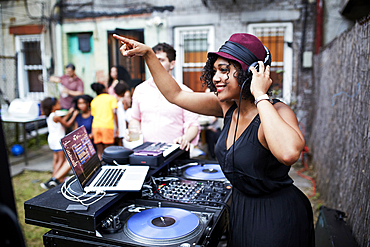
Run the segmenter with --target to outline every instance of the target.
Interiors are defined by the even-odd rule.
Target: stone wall
[[[361,24],[358,23],[350,30],[340,36],[324,48],[320,54],[315,57],[314,68],[315,74],[313,96],[312,117],[312,131],[308,144],[312,157],[312,161],[317,177],[317,185],[328,207],[334,208],[345,212],[348,217],[347,222],[360,246],[370,246],[370,240],[370,165],[370,125],[369,121],[370,110],[370,23],[369,19]]]

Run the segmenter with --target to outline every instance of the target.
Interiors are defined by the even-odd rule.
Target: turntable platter
[[[183,173],[184,177],[189,179],[206,180],[226,180],[225,176],[221,169],[220,165],[216,164],[205,164],[203,165],[199,165],[190,167],[186,169]]]
[[[186,236],[192,233],[197,229],[200,224],[199,218],[194,214],[189,211],[183,209],[166,207],[164,208],[156,208],[148,209],[136,214],[129,218],[126,225],[128,232],[137,237],[145,239],[158,240],[169,240],[178,238]]]

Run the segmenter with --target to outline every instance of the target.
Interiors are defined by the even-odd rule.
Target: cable
[[[236,140],[237,130],[239,119],[240,109],[242,94],[244,86],[246,82],[249,78],[247,78],[243,83],[241,87],[240,95],[239,100],[238,112],[236,124],[235,129],[234,137],[233,142],[232,159],[232,172],[233,180],[235,183],[234,174],[234,149]],[[232,120],[231,118],[230,125]],[[233,186],[232,188],[234,188]]]
[[[28,2],[27,0],[24,0],[25,8],[27,15],[30,19],[35,20],[41,19],[43,17],[40,17],[32,16],[30,12],[29,13]]]
[[[89,193],[85,192],[78,196],[77,196],[70,192],[70,191],[74,191],[71,188],[71,184],[77,180],[77,177],[76,179],[74,175],[64,182],[61,188],[61,192],[64,197],[68,200],[75,202],[78,202],[85,206],[88,206],[93,204],[103,198],[106,194],[106,192],[104,191],[95,191],[95,194],[93,195],[89,195]],[[84,203],[91,200],[99,196],[101,193],[100,197],[93,201],[89,203]],[[72,181],[68,184],[68,183],[73,177],[75,179]],[[80,199],[84,197],[88,197],[84,199]]]
[[[311,181],[312,185],[312,190],[313,188],[312,194],[307,196],[309,198],[313,197],[316,193],[316,184],[315,180],[311,177],[303,174],[303,172],[308,170],[308,166],[304,160],[304,156],[303,155],[304,153],[308,153],[308,148],[306,145],[301,153],[301,160],[304,167],[297,171],[296,173],[301,177],[310,181]]]

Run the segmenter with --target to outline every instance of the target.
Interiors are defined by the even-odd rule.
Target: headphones
[[[250,70],[251,67],[255,67],[258,72],[259,68],[258,62],[259,60],[250,50],[243,46],[237,43],[230,41],[226,41],[224,45],[223,44],[219,50],[219,52],[223,52],[228,54],[236,58],[246,64],[250,64],[247,70],[248,76],[248,78],[252,78],[252,73]],[[267,65],[271,65],[271,55],[269,49],[265,46],[264,46],[266,53],[266,55],[264,59],[264,64],[266,68]]]
[[[266,55],[264,61],[264,67],[266,68],[267,65],[270,65],[271,67],[271,56],[269,50],[266,46],[264,46],[266,53]],[[248,68],[248,77],[252,77],[252,71],[250,71],[251,66],[252,67],[255,67],[258,72],[259,70],[259,66],[258,62],[253,62]]]

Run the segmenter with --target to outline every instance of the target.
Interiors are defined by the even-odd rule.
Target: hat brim
[[[207,57],[216,55],[222,57],[226,59],[231,60],[238,62],[240,66],[241,66],[244,71],[246,71],[249,67],[250,66],[241,61],[237,59],[231,55],[228,54],[223,52],[208,52]]]

